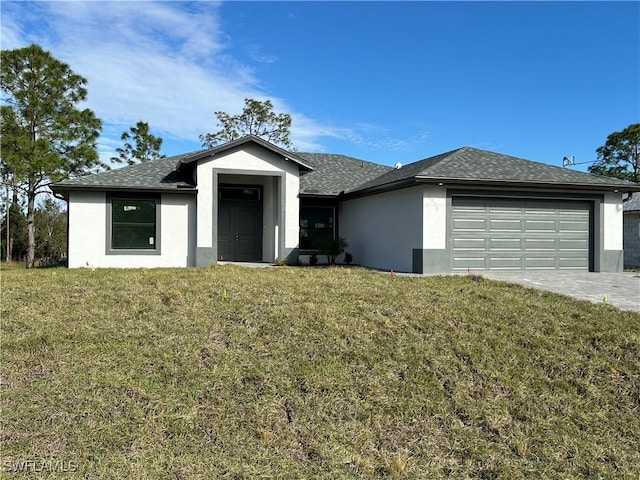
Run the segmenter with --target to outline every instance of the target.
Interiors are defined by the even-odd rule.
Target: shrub
[[[319,252],[322,254],[327,256],[328,262],[329,264],[334,265],[336,260],[336,257],[343,253],[349,245],[347,241],[342,237],[339,236],[334,238],[331,237],[327,237],[320,242],[319,243]]]
[[[348,265],[350,265],[353,261],[353,257],[351,253],[347,252],[346,251],[344,258],[344,262]]]

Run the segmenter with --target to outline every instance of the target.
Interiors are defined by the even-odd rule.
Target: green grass
[[[274,268],[255,270],[227,266],[197,269],[123,270],[10,270],[2,272],[1,401],[2,476],[21,466],[40,478],[227,479],[271,478],[295,479],[422,478],[493,479],[550,478],[639,478],[640,470],[640,314],[508,284],[463,276],[418,278],[395,276],[352,268]]]

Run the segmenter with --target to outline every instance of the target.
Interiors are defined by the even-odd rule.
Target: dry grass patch
[[[466,277],[402,277],[349,268],[276,268],[256,270],[227,266],[197,269],[2,271],[1,369],[3,470],[32,468],[27,462],[54,461],[37,474],[55,479],[66,466],[65,478],[488,478],[638,478],[640,474],[640,314],[498,282],[474,282]]]

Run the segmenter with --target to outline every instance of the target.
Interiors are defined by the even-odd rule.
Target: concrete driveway
[[[524,271],[514,272],[492,271],[481,271],[481,275],[486,278],[514,283],[528,287],[550,291],[593,302],[602,302],[606,298],[607,302],[621,309],[640,312],[640,272],[605,273],[563,271]]]

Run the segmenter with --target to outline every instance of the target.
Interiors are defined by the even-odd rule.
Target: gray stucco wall
[[[640,268],[640,211],[638,212],[630,212],[624,214],[623,227],[624,268]]]
[[[401,272],[412,272],[414,263],[414,249],[420,249],[422,245],[422,215],[423,187],[413,187],[345,201],[340,204],[339,225],[339,232],[350,244],[348,250],[353,256],[355,263],[370,267]]]

